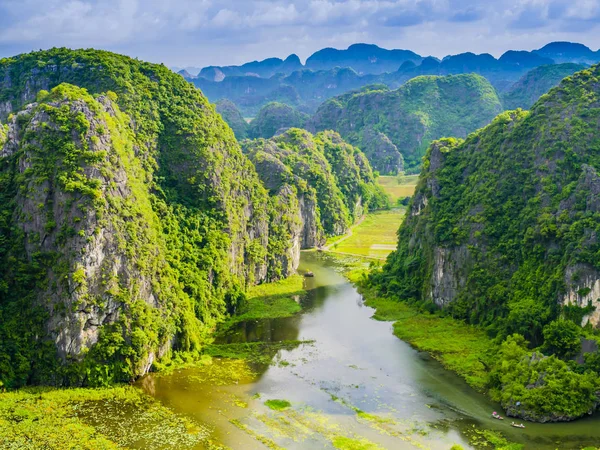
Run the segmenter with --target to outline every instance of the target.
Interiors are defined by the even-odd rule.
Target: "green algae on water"
[[[270,409],[279,411],[287,409],[292,406],[290,402],[286,400],[276,399],[271,399],[273,400],[269,400],[265,401],[265,405],[270,408]]]

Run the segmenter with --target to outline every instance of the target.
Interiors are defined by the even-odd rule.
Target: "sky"
[[[99,48],[118,52],[149,61],[178,67],[238,64],[274,56],[283,57],[295,52],[303,61],[315,51],[324,47],[345,48],[356,42],[373,43],[385,48],[410,49],[422,55],[442,56],[469,51],[499,56],[508,49],[533,50],[553,41],[564,40],[583,43],[596,51],[600,46],[600,0],[246,0],[0,0],[0,57],[57,46],[76,48]]]

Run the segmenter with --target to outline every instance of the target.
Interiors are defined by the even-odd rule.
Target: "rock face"
[[[0,126],[0,265],[5,268],[0,274],[0,379],[7,387],[33,383],[101,385],[113,381],[129,381],[147,372],[154,361],[173,351],[197,351],[203,346],[217,322],[237,306],[247,285],[286,275],[296,267],[299,227],[290,221],[289,235],[269,226],[270,200],[251,162],[243,155],[231,131],[198,90],[165,67],[141,62],[106,51],[53,49],[0,61],[0,101],[4,126]]]
[[[314,248],[324,245],[326,235],[340,235],[346,232],[350,224],[361,217],[370,208],[384,207],[386,202],[385,196],[376,184],[369,163],[361,152],[346,143],[336,133],[328,132],[313,136],[304,130],[291,129],[269,140],[244,141],[244,151],[253,162],[261,179],[271,195],[276,213],[272,219],[285,234],[292,236],[294,249]],[[283,212],[287,204],[288,209]]]
[[[427,76],[414,78],[393,92],[381,85],[370,86],[329,100],[320,107],[307,126],[310,131],[335,130],[352,144],[357,146],[366,154],[374,169],[386,174],[396,173],[403,168],[413,169],[420,165],[421,159],[431,141],[446,136],[463,137],[490,122],[502,109],[499,99],[493,87],[481,76],[472,74],[443,77]]]
[[[600,68],[596,66],[569,77],[534,105],[530,113],[519,111],[503,113],[485,128],[468,136],[466,140],[447,139],[435,142],[429,148],[409,214],[399,231],[399,248],[389,258],[383,272],[376,279],[385,291],[396,297],[421,302],[431,302],[472,323],[480,323],[505,333],[528,332],[527,339],[539,339],[539,320],[551,321],[563,305],[591,306],[597,309],[587,312],[583,322],[599,326],[600,270],[599,260],[600,186],[598,150],[600,146],[599,118]],[[525,303],[536,306],[528,318],[519,312]]]

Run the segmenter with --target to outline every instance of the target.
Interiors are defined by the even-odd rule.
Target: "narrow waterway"
[[[236,449],[263,448],[267,445],[293,449],[333,448],[335,437],[343,436],[389,449],[419,448],[448,449],[455,443],[467,448],[474,429],[498,430],[511,441],[525,444],[525,449],[580,449],[586,446],[600,445],[600,418],[595,417],[566,424],[528,424],[525,430],[510,428],[510,420],[498,421],[491,418],[491,412],[499,407],[467,386],[464,382],[426,355],[416,351],[393,335],[391,323],[372,320],[373,310],[364,305],[361,297],[339,272],[335,262],[314,253],[304,253],[300,270],[311,270],[316,276],[305,280],[308,293],[301,301],[305,312],[291,318],[244,322],[223,338],[223,342],[246,342],[292,340],[313,340],[314,344],[306,344],[289,351],[280,351],[270,366],[252,368],[257,375],[246,375],[232,383],[222,383],[199,376],[196,369],[181,370],[169,375],[152,375],[140,381],[140,386],[170,408],[212,428],[215,441]],[[268,399],[285,399],[293,406],[285,411],[272,411],[263,404]]]

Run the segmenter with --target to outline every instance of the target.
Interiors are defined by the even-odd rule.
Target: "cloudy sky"
[[[498,56],[507,49],[534,49],[554,40],[569,40],[583,43],[597,50],[600,46],[600,0],[167,0],[0,0],[0,57],[55,46],[103,48],[171,66],[197,66],[234,64],[274,56],[284,57],[296,52],[303,60],[316,50],[325,47],[345,48],[355,42],[374,43],[387,48],[407,48],[424,55],[442,56],[466,51],[487,52]]]

